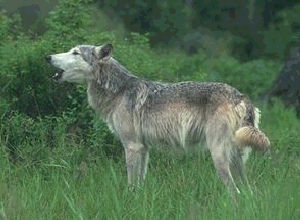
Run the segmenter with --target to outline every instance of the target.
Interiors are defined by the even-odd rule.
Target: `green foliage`
[[[299,41],[299,3],[297,0],[287,1],[273,0],[275,1],[246,1],[232,0],[224,2],[220,0],[202,1],[181,0],[151,1],[146,2],[141,0],[115,0],[109,1],[95,0],[99,7],[107,13],[113,19],[120,19],[130,31],[145,33],[149,33],[152,44],[166,47],[171,46],[179,46],[189,50],[188,46],[192,43],[195,51],[207,46],[201,37],[206,37],[205,29],[218,32],[229,32],[235,36],[233,48],[232,49],[238,57],[244,60],[254,59],[258,56],[269,56],[278,58],[282,58],[287,47],[295,40]],[[193,39],[196,34],[197,38]]]
[[[49,29],[50,34],[55,35],[52,37],[58,38],[58,40],[65,40],[63,41],[74,40],[81,41],[85,39],[84,36],[87,36],[83,33],[87,30],[86,29],[91,23],[91,19],[89,13],[87,9],[88,7],[88,3],[92,1],[88,0],[73,0],[69,1],[65,0],[61,0],[55,10],[51,12],[49,17],[46,22]]]
[[[248,164],[248,174],[253,193],[246,188],[238,200],[238,211],[223,186],[216,176],[210,157],[207,153],[201,152],[175,159],[171,156],[151,151],[150,171],[144,188],[132,193],[127,189],[125,161],[120,141],[110,132],[106,125],[87,105],[85,85],[56,84],[49,80],[54,71],[43,58],[47,55],[65,51],[78,44],[87,44],[100,45],[110,41],[114,46],[114,57],[135,74],[145,79],[174,82],[183,80],[204,81],[220,81],[229,83],[257,101],[263,91],[269,87],[281,67],[278,62],[260,58],[244,63],[231,56],[232,43],[236,38],[226,34],[210,38],[213,32],[205,31],[206,36],[201,38],[205,45],[201,53],[189,55],[177,50],[158,47],[154,49],[150,43],[151,35],[134,33],[124,36],[105,29],[97,29],[93,26],[106,27],[98,22],[98,16],[92,16],[96,9],[90,0],[62,0],[46,19],[47,31],[41,36],[34,38],[29,34],[18,32],[19,17],[10,18],[4,13],[0,14],[0,167],[0,219],[112,219],[187,219],[191,218],[212,219],[272,219],[275,215],[279,219],[298,219],[300,215],[298,207],[300,197],[298,187],[300,182],[299,137],[300,122],[293,109],[287,109],[278,101],[274,101],[274,106],[262,106],[262,128],[269,136],[273,147],[271,156],[263,158],[257,154],[252,155]],[[173,14],[180,2],[168,1],[159,5],[161,16],[157,21],[151,21],[146,2],[138,1],[139,8],[133,8],[129,11],[124,10],[119,13],[128,14],[130,20],[134,18],[136,11],[143,10],[147,15],[148,22],[155,22],[156,31],[162,33],[174,24],[172,31],[180,30],[189,16],[193,17],[193,11],[185,7]],[[209,19],[214,16],[212,3],[203,2],[197,6],[210,8]],[[130,7],[124,2],[110,1],[117,7]],[[285,18],[290,22],[297,22],[293,17],[298,15],[290,13],[291,18]],[[149,23],[136,23],[141,27]],[[171,17],[169,23],[165,24],[167,17]]]
[[[9,37],[8,32],[9,32],[10,20],[2,11],[0,14],[0,40],[1,42],[5,42],[7,41]]]
[[[2,89],[1,96],[3,97],[12,104],[14,109],[27,113],[32,116],[42,114],[53,109],[52,103],[53,99],[48,99],[51,92],[49,76],[49,67],[46,65],[41,65],[44,61],[44,57],[50,49],[49,44],[44,44],[44,42],[33,42],[26,37],[18,38],[18,41],[12,42],[2,46],[0,49],[0,54],[3,60],[0,64],[0,85]]]
[[[283,58],[286,54],[286,50],[291,46],[296,43],[300,42],[300,5],[293,6],[295,7],[282,10],[275,18],[279,21],[271,25],[268,30],[264,32],[264,40],[263,40],[265,47],[265,51],[264,49],[265,54],[275,57]]]
[[[84,96],[79,94],[72,85],[67,85],[59,86],[51,82],[50,78],[54,71],[45,61],[46,54],[47,55],[68,49],[85,40],[86,36],[84,29],[90,20],[85,6],[89,1],[74,0],[72,1],[61,1],[57,8],[52,12],[47,20],[49,30],[43,36],[38,39],[32,39],[23,35],[19,36],[17,40],[9,42],[0,47],[0,57],[2,61],[0,64],[0,85],[2,89],[0,96],[9,102],[12,110],[17,110],[32,116],[40,116],[54,114],[62,109],[66,110],[67,106],[71,106],[73,102],[80,103],[80,98]],[[3,26],[7,28],[1,28],[4,36],[8,36],[12,27],[8,24],[14,25],[9,19]],[[68,97],[77,97],[75,101]],[[62,22],[65,20],[70,20],[73,22]]]
[[[142,77],[150,80],[165,81],[173,81],[192,80],[203,80],[206,75],[200,71],[200,64],[204,57],[203,55],[199,55],[191,57],[179,52],[175,51],[171,51],[161,50],[155,51],[150,48],[149,41],[147,36],[136,34],[138,33],[132,33],[129,38],[122,44],[118,43],[116,46],[115,53],[116,58],[130,70],[134,73]]]
[[[17,14],[11,17],[8,17],[5,12],[6,11],[0,11],[0,46],[6,43],[7,42],[12,40],[21,34],[21,18]]]
[[[232,57],[227,56],[223,56],[215,59],[211,58],[207,60],[203,63],[202,67],[205,72],[209,73],[208,78],[209,80],[226,82],[231,85],[237,88],[244,93],[254,99],[256,99],[263,94],[264,91],[271,86],[272,83],[275,79],[282,66],[273,61],[260,59],[242,63],[236,59]]]

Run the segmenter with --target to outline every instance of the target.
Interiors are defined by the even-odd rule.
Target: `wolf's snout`
[[[51,55],[49,55],[45,57],[46,60],[49,64],[51,61]]]

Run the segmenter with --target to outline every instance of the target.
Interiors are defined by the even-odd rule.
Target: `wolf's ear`
[[[112,44],[106,44],[104,45],[99,47],[98,54],[99,60],[102,61],[107,61],[111,58],[113,50],[113,48]]]

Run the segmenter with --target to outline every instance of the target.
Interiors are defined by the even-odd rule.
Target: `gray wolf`
[[[106,122],[111,130],[119,137],[125,150],[126,164],[129,184],[137,185],[142,183],[146,174],[150,147],[157,148],[163,148],[167,146],[180,147],[187,150],[192,146],[199,145],[204,141],[206,148],[210,151],[214,165],[220,178],[232,193],[239,192],[236,182],[245,181],[244,166],[251,149],[265,151],[270,148],[270,143],[265,134],[258,129],[259,117],[259,110],[252,105],[249,99],[236,89],[224,83],[208,82],[190,82],[168,83],[155,82],[142,79],[132,74],[112,56],[113,47],[110,43],[100,46],[82,45],[76,47],[65,53],[51,55],[47,57],[48,61],[59,70],[53,77],[56,82],[68,82],[87,83],[88,103]]]

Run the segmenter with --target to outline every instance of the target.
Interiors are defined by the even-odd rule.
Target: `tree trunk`
[[[277,79],[274,83],[272,87],[265,93],[265,98],[278,97],[282,99],[286,106],[294,106],[298,113],[300,113],[300,42],[297,46],[292,49],[290,54],[288,58],[286,59],[285,64],[280,74]]]

